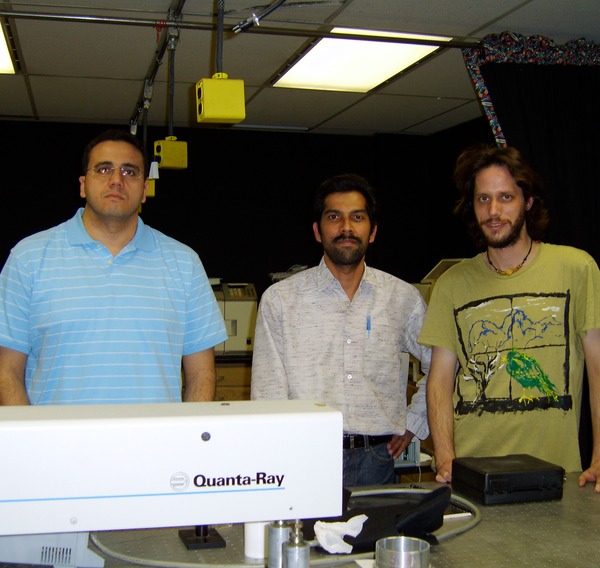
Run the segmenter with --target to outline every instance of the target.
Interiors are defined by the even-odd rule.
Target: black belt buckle
[[[345,443],[343,443],[344,449],[348,449],[351,450],[365,447],[367,444],[365,441],[365,436],[361,434],[346,434],[342,437]]]
[[[350,434],[344,434],[343,437],[342,441],[342,445],[344,450],[355,449],[355,436]]]

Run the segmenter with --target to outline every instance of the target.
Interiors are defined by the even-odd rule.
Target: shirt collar
[[[68,240],[71,245],[81,245],[92,244],[96,242],[89,234],[83,225],[82,216],[84,208],[80,207],[73,218],[67,222],[67,236]],[[143,223],[142,219],[138,215],[136,233],[128,246],[143,250],[152,250],[156,248],[156,244],[154,236],[150,228]]]
[[[332,284],[337,283],[339,284],[337,280],[330,270],[325,262],[324,258],[323,256],[317,268],[316,282],[319,288],[322,289],[326,288]],[[377,285],[377,280],[375,272],[365,263],[365,269],[359,286],[359,290],[364,281],[365,282],[372,285]]]

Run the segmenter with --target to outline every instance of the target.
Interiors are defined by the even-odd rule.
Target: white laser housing
[[[157,404],[0,407],[0,535],[36,534],[166,527],[272,520],[339,516],[342,512],[342,414],[335,409],[312,401],[280,400]]]

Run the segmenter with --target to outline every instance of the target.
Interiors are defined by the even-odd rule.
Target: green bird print
[[[538,362],[532,357],[524,353],[521,353],[512,348],[506,355],[506,369],[511,378],[517,381],[525,390],[524,394],[519,398],[519,402],[532,402],[535,397],[531,393],[533,389],[537,389],[544,395],[556,401],[558,400],[558,394],[555,386],[550,380]]]

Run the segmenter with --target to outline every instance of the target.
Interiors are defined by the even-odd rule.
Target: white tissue
[[[350,553],[352,550],[352,546],[344,541],[343,536],[348,535],[354,537],[358,535],[362,530],[363,525],[368,517],[364,514],[353,517],[346,522],[337,522],[329,523],[321,521],[315,522],[314,527],[315,534],[320,545],[323,549],[330,553]]]

